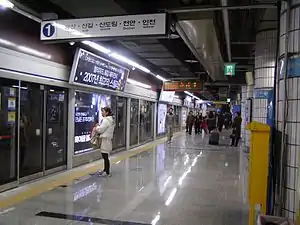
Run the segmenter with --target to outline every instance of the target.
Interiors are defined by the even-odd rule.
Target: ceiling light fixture
[[[151,86],[140,82],[136,81],[132,79],[128,78],[127,81],[128,83],[136,85],[147,89],[151,89]]]
[[[185,62],[190,63],[198,63],[198,61],[197,60],[187,59],[189,60],[185,60]]]
[[[7,40],[3,39],[0,38],[0,44],[2,44],[8,46],[16,46],[16,44],[14,44],[14,43]]]
[[[164,82],[169,80],[167,80],[167,79],[159,75],[156,75],[156,78]]]
[[[27,53],[38,56],[43,58],[50,59],[51,59],[51,55],[41,52],[25,46],[18,46],[17,48],[22,51],[26,53]]]
[[[198,100],[200,100],[200,98],[187,91],[184,91],[184,93]]]
[[[104,47],[100,45],[90,41],[83,41],[80,43],[82,43],[103,53],[107,54],[111,53],[111,50]]]
[[[111,53],[110,56],[129,65],[133,67],[137,68],[146,73],[150,73],[151,71],[147,68],[143,66],[142,66],[135,62],[117,53]]]
[[[156,75],[153,73],[147,68],[139,64],[132,60],[131,60],[124,56],[115,52],[113,52],[109,49],[102,46],[94,42],[90,41],[82,41],[80,42],[92,48],[108,55],[118,60],[131,66],[133,70],[136,69],[138,69],[146,73],[152,74],[153,75],[158,79],[164,82],[169,80],[159,75]]]
[[[3,45],[15,48],[22,52],[27,53],[31,55],[37,56],[43,58],[50,59],[53,57],[49,54],[47,54],[36,50],[26,46],[22,46],[18,45],[17,44],[7,40],[0,38],[0,45]]]
[[[15,5],[11,2],[7,0],[0,0],[0,6],[4,7],[5,8],[13,8],[14,6]]]

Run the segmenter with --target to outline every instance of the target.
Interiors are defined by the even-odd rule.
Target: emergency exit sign
[[[235,76],[235,63],[225,63],[224,68],[224,75],[227,76]]]

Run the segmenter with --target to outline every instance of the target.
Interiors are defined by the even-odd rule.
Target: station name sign
[[[166,13],[158,13],[156,14],[151,14],[129,15],[120,16],[100,17],[77,19],[43,21],[41,24],[40,35],[40,39],[44,41],[67,40],[77,39],[96,38],[128,37],[129,36],[165,36],[167,33],[167,18]]]
[[[85,50],[78,48],[75,55],[70,77],[69,83],[79,85],[96,87],[118,91],[123,91],[129,74],[129,70],[119,65],[101,57]]]
[[[188,91],[200,91],[203,87],[203,83],[199,80],[184,80],[180,81],[168,81],[164,82],[164,90],[167,91],[175,91],[179,92]]]

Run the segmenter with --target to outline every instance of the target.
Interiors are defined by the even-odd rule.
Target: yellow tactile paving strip
[[[70,184],[75,180],[95,172],[104,167],[102,160],[101,162],[89,167],[83,167],[75,171],[66,171],[68,173],[61,176],[56,179],[45,179],[45,181],[39,182],[35,184],[31,184],[29,187],[8,197],[1,200],[0,203],[0,210],[4,209],[17,204],[23,201],[39,195],[43,193],[54,189],[62,185],[66,185]],[[159,139],[149,144],[136,148],[136,150],[126,151],[116,154],[112,160],[111,158],[111,163],[115,163],[126,159],[139,154],[145,151],[153,150],[157,145],[165,142],[165,138],[162,139]],[[174,137],[178,136],[182,133],[176,133]]]

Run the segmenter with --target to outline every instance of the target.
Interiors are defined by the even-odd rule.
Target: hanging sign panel
[[[165,91],[200,91],[203,87],[203,83],[199,80],[183,80],[179,81],[168,81],[164,82],[164,87],[163,87]]]
[[[99,56],[87,51],[82,49],[78,49],[75,55],[70,77],[69,83],[79,85],[89,86],[113,90],[116,91],[123,91],[126,83],[127,78],[129,74],[129,70],[121,66]]]
[[[64,40],[77,39],[96,38],[119,37],[135,36],[156,35],[166,35],[167,31],[167,24],[166,13],[158,13],[156,14],[128,15],[121,16],[101,17],[77,19],[59,20],[45,21],[41,22],[40,39],[45,41],[48,40]]]
[[[225,63],[224,66],[224,75],[227,76],[235,76],[235,63]]]

